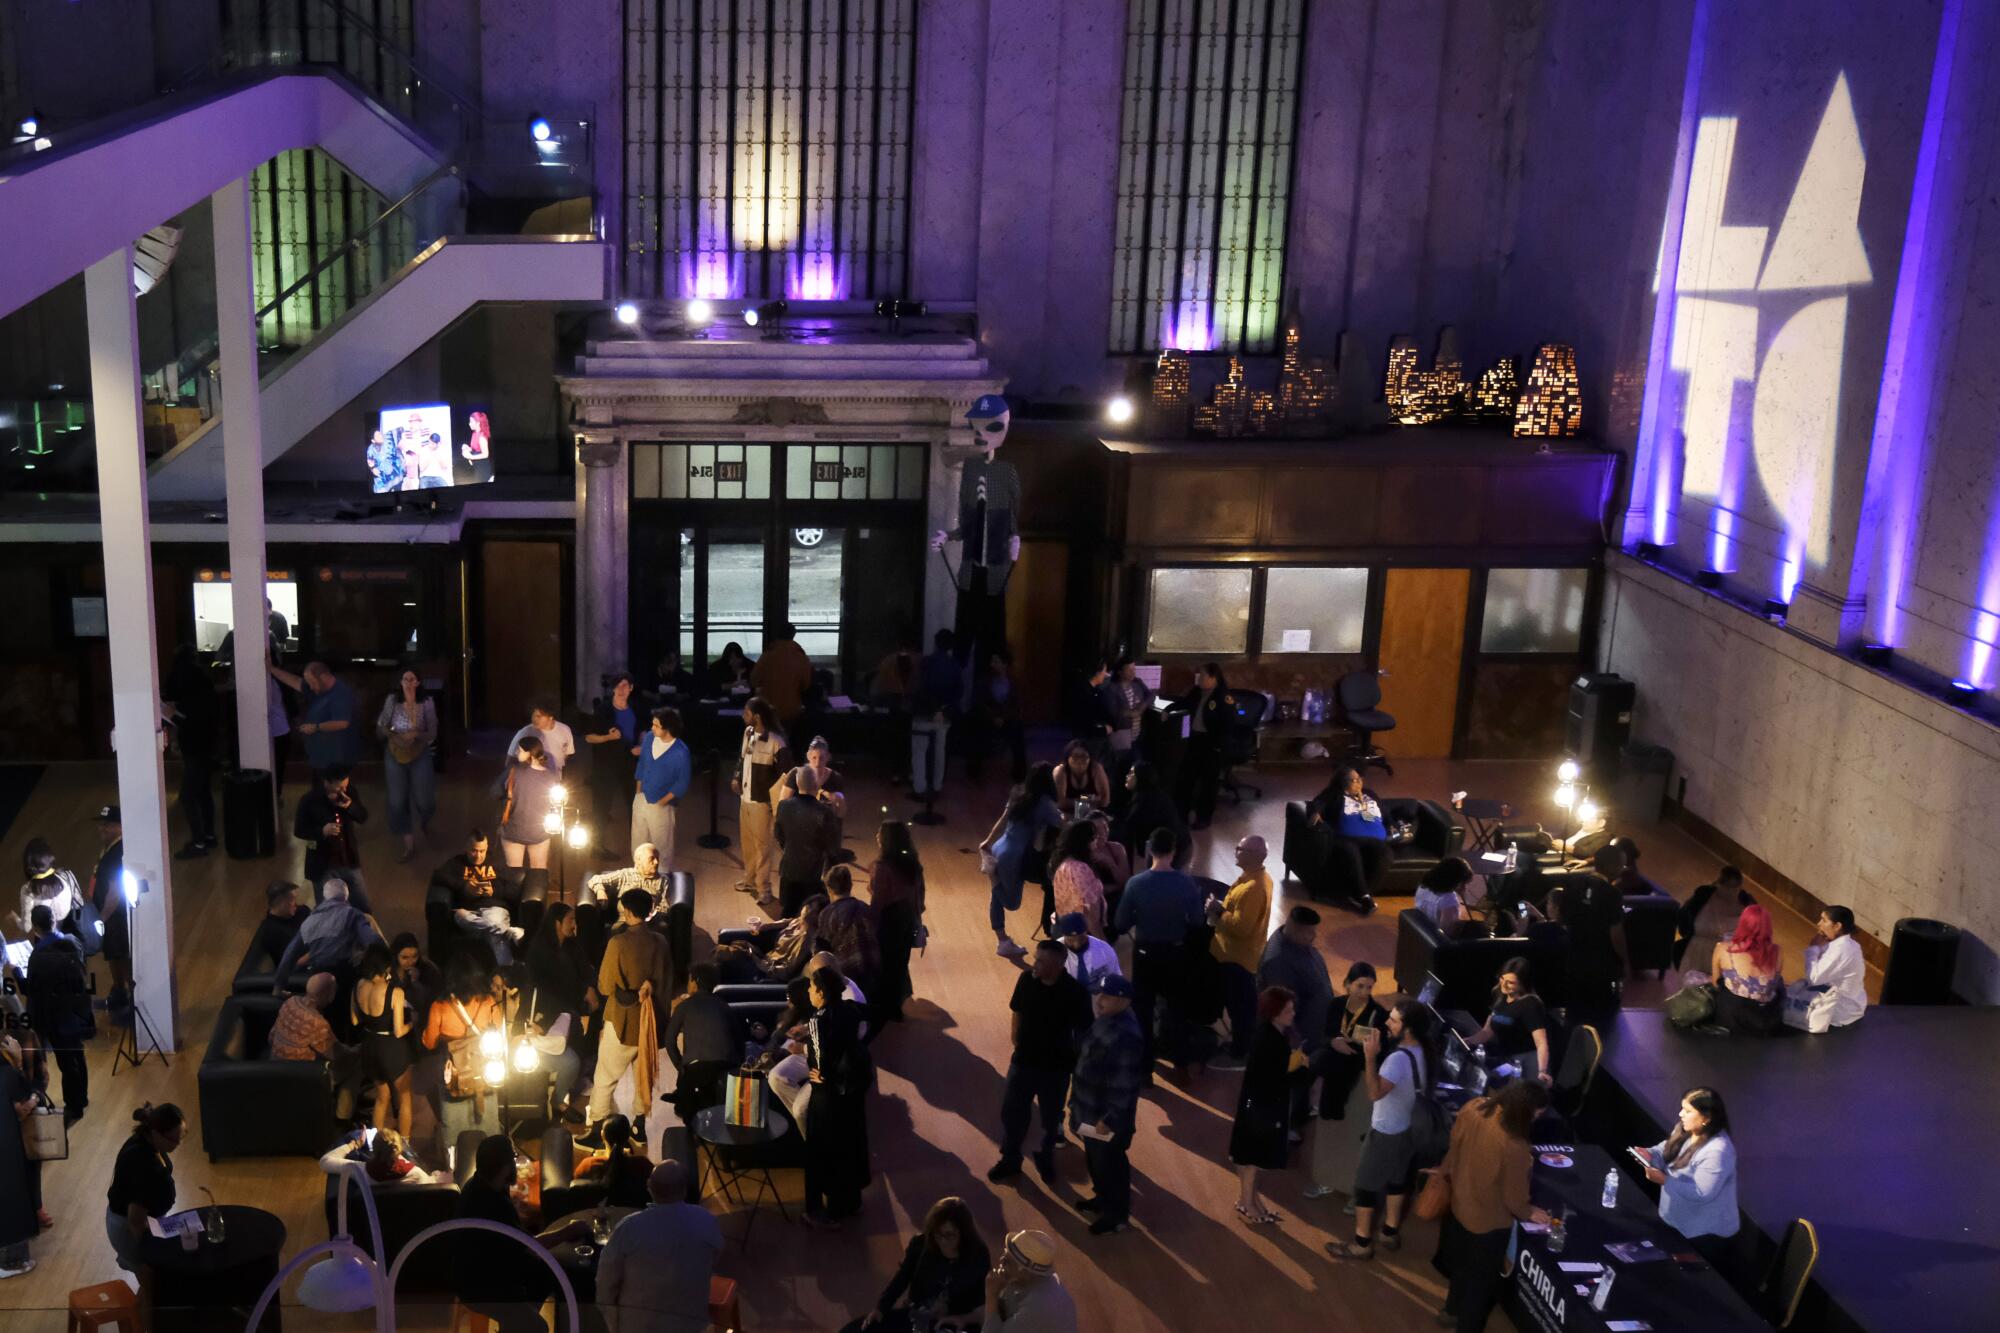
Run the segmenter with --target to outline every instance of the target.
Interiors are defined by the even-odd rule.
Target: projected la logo
[[[1845,73],[1837,78],[1776,233],[1767,245],[1768,227],[1724,224],[1727,191],[1737,142],[1738,119],[1718,116],[1700,120],[1692,158],[1678,261],[1669,366],[1685,377],[1679,415],[1684,444],[1683,496],[1713,505],[1717,568],[1731,568],[1726,549],[1739,514],[1779,531],[1780,555],[1796,577],[1801,555],[1822,562],[1827,552],[1833,460],[1850,289],[1873,280],[1857,220],[1866,163]],[[1770,507],[1746,505],[1743,482],[1751,461]],[[1747,423],[1741,401],[1741,385],[1755,386]],[[1759,323],[1775,320],[1775,333]]]

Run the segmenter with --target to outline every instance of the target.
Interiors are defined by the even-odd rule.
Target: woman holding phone
[[[1723,1100],[1715,1088],[1695,1087],[1683,1095],[1674,1132],[1658,1145],[1630,1150],[1649,1181],[1661,1188],[1659,1216],[1687,1238],[1735,1236],[1741,1224],[1737,1198],[1737,1157]]]

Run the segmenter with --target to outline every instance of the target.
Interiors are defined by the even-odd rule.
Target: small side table
[[[762,1124],[745,1126],[727,1124],[723,1105],[711,1106],[696,1113],[692,1126],[702,1157],[697,1186],[697,1197],[708,1197],[710,1182],[726,1199],[749,1206],[749,1214],[740,1244],[747,1249],[749,1235],[762,1203],[767,1196],[787,1222],[791,1218],[768,1167],[759,1160],[741,1166],[738,1150],[763,1148],[790,1133],[790,1125],[784,1118],[775,1116],[766,1102]]]

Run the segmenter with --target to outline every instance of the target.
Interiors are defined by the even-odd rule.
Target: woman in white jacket
[[[1824,908],[1817,924],[1817,939],[1804,950],[1805,977],[1788,988],[1785,1017],[1787,1023],[1816,1035],[1857,1022],[1866,1010],[1865,966],[1850,908],[1837,905]]]

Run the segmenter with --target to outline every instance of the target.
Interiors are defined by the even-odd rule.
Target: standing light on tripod
[[[544,831],[553,836],[561,835],[563,831],[563,817],[559,810],[552,810],[545,814],[543,825]]]
[[[1560,763],[1557,774],[1560,782],[1566,784],[1574,784],[1582,774],[1579,764],[1572,758],[1566,758]]]
[[[570,827],[566,836],[567,844],[571,849],[579,851],[585,850],[589,844],[589,832],[586,826],[578,822]]]
[[[1556,805],[1565,812],[1572,811],[1579,799],[1579,793],[1577,787],[1572,783],[1565,782],[1556,789],[1553,798]]]

